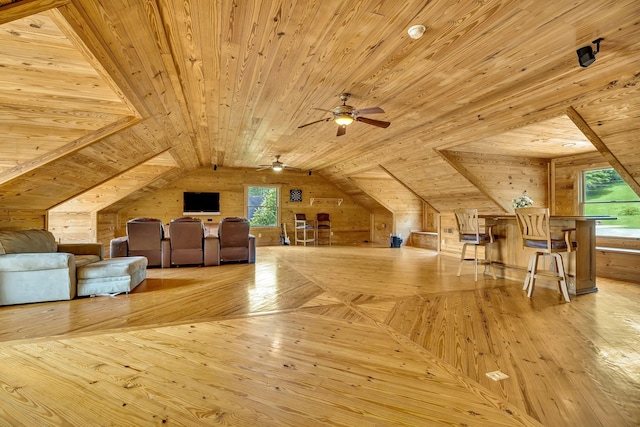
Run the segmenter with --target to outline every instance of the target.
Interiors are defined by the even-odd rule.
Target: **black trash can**
[[[394,236],[392,235],[390,239],[390,247],[393,248],[400,248],[402,244],[403,240],[398,236]]]

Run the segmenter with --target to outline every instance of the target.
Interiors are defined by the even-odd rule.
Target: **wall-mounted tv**
[[[218,192],[183,192],[183,215],[191,215],[195,214],[204,215],[220,215],[220,196]]]

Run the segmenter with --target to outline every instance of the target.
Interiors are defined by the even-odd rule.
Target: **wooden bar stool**
[[[461,275],[463,264],[466,262],[473,262],[475,266],[475,281],[478,281],[478,263],[488,266],[493,278],[496,279],[496,277],[491,258],[491,245],[494,241],[491,226],[485,227],[484,232],[480,232],[477,209],[455,209],[454,213],[456,217],[460,242],[463,242],[460,264],[458,271],[457,276]],[[474,258],[465,258],[467,245],[474,245]],[[481,261],[478,260],[478,249],[479,245],[485,247],[485,259]]]
[[[554,239],[550,227],[550,217],[548,208],[540,208],[528,207],[515,210],[517,220],[523,240],[523,247],[536,249],[536,252],[531,255],[523,287],[529,298],[531,296],[537,279],[550,280],[558,282],[559,290],[563,295],[566,302],[570,302],[567,285],[566,276],[563,260],[560,253],[565,252],[570,252],[577,246],[570,239],[570,233],[576,229],[564,229],[559,231],[563,233],[563,239]],[[539,271],[538,262],[540,257],[551,257],[555,262],[552,269]]]
[[[332,232],[330,216],[328,213],[316,213],[316,229],[317,237],[316,235],[317,244],[320,245],[322,240],[324,242],[328,242],[328,245],[331,246]]]
[[[316,243],[316,229],[313,224],[308,222],[304,213],[295,213],[294,216],[295,244],[302,243],[305,247],[309,243]],[[300,232],[303,235],[300,238]]]

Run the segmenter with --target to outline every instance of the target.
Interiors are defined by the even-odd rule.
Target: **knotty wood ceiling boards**
[[[23,64],[20,54],[29,53],[29,61],[46,63],[52,52],[4,31],[3,37],[23,44],[6,48],[0,56],[0,99],[11,101],[0,125],[2,161],[14,166],[43,150],[62,150],[68,142],[135,109],[142,124],[122,123],[143,149],[132,159],[139,164],[168,148],[185,172],[199,166],[252,167],[269,162],[279,153],[293,166],[325,173],[336,182],[383,165],[428,202],[434,180],[456,172],[434,155],[434,150],[489,152],[497,149],[504,155],[539,157],[540,151],[550,158],[574,154],[561,145],[569,135],[559,123],[572,106],[586,121],[613,153],[626,153],[621,163],[632,177],[640,176],[640,163],[632,159],[640,107],[636,101],[640,64],[640,1],[514,1],[452,2],[445,0],[372,1],[354,2],[327,0],[322,2],[269,0],[228,2],[219,0],[92,1],[34,1],[17,3],[22,14],[30,8],[39,13],[47,4],[56,6],[57,24],[68,38],[82,43],[117,89],[109,94],[90,90],[93,77],[80,61],[72,69],[78,76],[51,81],[48,73],[27,73],[28,67],[16,65],[23,74],[7,73],[9,64]],[[71,185],[59,197],[51,178],[84,157],[58,152],[30,168],[27,185],[24,179],[0,185],[1,193],[22,193],[44,187],[46,196],[34,208],[52,206],[105,180],[107,176]],[[357,108],[380,106],[387,112],[369,117],[392,122],[386,130],[358,122],[349,126],[345,136],[336,137],[336,124],[327,121],[299,129],[302,124],[328,117],[325,111],[339,105],[339,93],[352,92],[349,104]],[[117,129],[103,138],[108,146],[129,153],[102,167],[114,175],[130,168],[131,155]],[[575,51],[598,37],[604,37],[596,62],[587,68],[579,67]],[[30,90],[32,100],[42,98],[44,103],[18,109],[14,83],[20,74],[23,91]],[[105,108],[82,115],[71,113],[93,99],[120,109]],[[0,6],[0,32],[8,25],[18,6]],[[411,40],[405,31],[416,22],[428,26],[423,39]],[[431,167],[415,168],[411,174],[397,173],[404,161]],[[453,207],[448,196],[438,193],[439,210]],[[12,199],[10,205],[26,207],[37,199]],[[36,150],[30,136],[51,137]],[[44,28],[27,27],[29,35],[45,37]],[[58,109],[45,102],[53,97],[63,101]],[[615,129],[600,124],[615,119]],[[51,35],[48,43],[64,40]]]

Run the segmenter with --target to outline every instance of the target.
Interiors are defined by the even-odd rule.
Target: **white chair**
[[[537,279],[543,279],[557,281],[566,302],[570,302],[567,285],[566,276],[563,260],[560,253],[565,252],[571,252],[575,245],[570,239],[570,233],[575,229],[564,229],[559,231],[563,234],[563,239],[554,239],[550,227],[550,217],[548,208],[537,208],[529,207],[515,210],[517,221],[521,232],[524,248],[533,248],[537,251],[531,255],[524,283],[523,290],[528,290],[527,294],[530,298]],[[553,269],[539,271],[538,266],[539,257],[551,257],[556,263],[552,265]]]
[[[316,239],[316,229],[313,223],[308,222],[305,214],[301,213],[296,213],[294,221],[295,239],[295,244],[302,243],[305,247],[309,243],[315,243]],[[300,232],[303,235],[300,238]]]
[[[454,212],[458,227],[459,239],[463,244],[460,263],[457,276],[461,276],[462,268],[465,262],[473,262],[475,266],[475,281],[478,281],[478,263],[488,266],[493,278],[496,279],[496,277],[491,258],[491,245],[494,241],[491,226],[485,227],[484,232],[480,232],[477,209],[455,209]],[[466,258],[466,250],[469,245],[474,245],[474,258]],[[478,247],[482,245],[485,249],[485,259],[481,261],[478,260]]]

